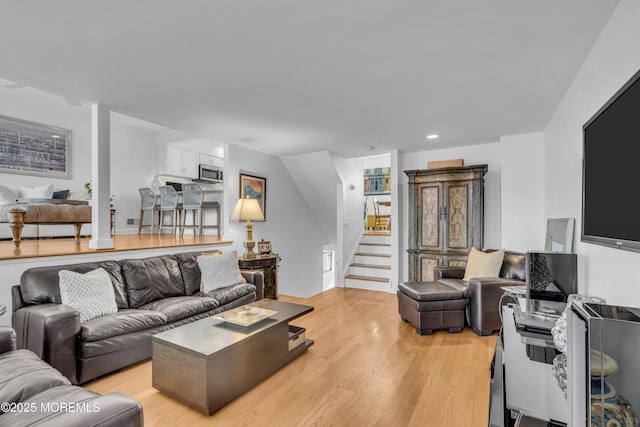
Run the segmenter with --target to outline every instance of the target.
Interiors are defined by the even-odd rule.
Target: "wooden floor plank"
[[[466,327],[459,335],[437,330],[432,336],[419,336],[411,325],[402,321],[397,312],[396,295],[373,291],[337,288],[307,299],[282,296],[281,300],[313,305],[316,310],[292,322],[307,329],[306,334],[316,342],[306,353],[214,414],[208,417],[160,393],[151,387],[151,361],[146,361],[91,382],[85,386],[100,393],[119,391],[138,399],[144,407],[145,426],[188,425],[192,427],[209,425],[242,426],[482,426],[488,425],[489,366],[497,336],[479,337]]]

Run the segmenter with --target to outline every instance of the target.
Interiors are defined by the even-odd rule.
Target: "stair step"
[[[364,243],[377,244],[375,243],[384,244],[390,244],[391,240],[391,236],[386,235],[370,235],[364,234],[361,239],[359,243]]]
[[[383,245],[375,244],[370,244],[360,243],[359,246],[358,250],[365,253],[385,254],[389,254],[391,252],[391,248],[392,247]]]
[[[390,270],[391,268],[390,266],[384,265],[369,264],[363,263],[353,263],[349,265],[352,267],[372,268],[377,269],[383,269]]]
[[[379,235],[380,236],[390,236],[391,234],[391,230],[369,230],[369,229],[364,231],[364,235],[373,236]]]
[[[350,265],[349,270],[347,273],[348,274],[356,276],[370,277],[374,277],[382,279],[390,279],[391,269],[390,267],[378,266],[375,265],[372,267],[365,266],[365,267]]]
[[[345,279],[352,279],[357,280],[372,281],[377,282],[388,283],[390,279],[375,277],[370,276],[352,275],[350,274],[345,276]]]
[[[389,258],[392,256],[389,254],[371,253],[363,253],[359,252],[354,254],[357,256],[365,256],[382,257]]]
[[[360,245],[365,246],[378,246],[391,247],[391,244],[389,243],[379,243],[365,242],[361,242]]]

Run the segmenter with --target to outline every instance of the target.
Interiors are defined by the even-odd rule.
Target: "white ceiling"
[[[234,143],[279,156],[325,150],[349,156],[369,155],[395,148],[410,151],[498,141],[499,136],[542,131],[617,4],[617,0],[187,0],[114,0],[108,1],[64,0],[35,2],[0,0],[2,12],[0,78],[63,96],[71,103],[100,102],[121,113],[217,142]],[[437,142],[425,142],[426,133],[437,132],[442,136]]]

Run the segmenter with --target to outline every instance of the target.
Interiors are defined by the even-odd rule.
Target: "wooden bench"
[[[12,240],[15,246],[19,248],[24,224],[51,225],[69,224],[75,226],[75,238],[78,243],[82,225],[91,223],[91,208],[86,201],[82,201],[55,199],[18,199],[16,204],[0,206],[0,222],[9,223],[12,233]]]

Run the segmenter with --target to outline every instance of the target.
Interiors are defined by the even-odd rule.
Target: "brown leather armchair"
[[[509,286],[526,285],[526,277],[525,254],[514,252],[505,252],[503,263],[498,278],[471,278],[467,285],[462,280],[465,271],[465,267],[436,267],[434,271],[434,280],[456,288],[467,287],[467,304],[466,309],[467,321],[475,333],[482,336],[491,335],[493,331],[501,329],[500,308],[500,299],[504,293],[502,286]]]

